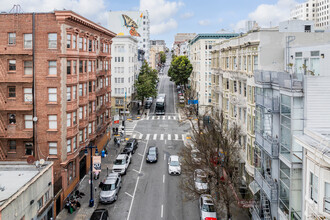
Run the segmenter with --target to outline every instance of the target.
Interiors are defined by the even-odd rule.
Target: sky
[[[89,0],[24,0],[0,0],[0,11],[8,12],[13,8],[14,4],[19,4],[23,12],[49,12],[55,10],[72,10],[85,17],[108,28],[108,18],[107,11],[138,10],[148,10],[149,12],[151,25],[150,30],[151,34],[150,39],[155,40],[166,40],[167,47],[171,48],[176,33],[215,33],[222,30],[229,32],[240,32],[244,31],[245,21],[250,20],[255,20],[260,27],[265,27],[276,26],[281,21],[289,19],[290,10],[295,4],[303,2],[305,0],[205,0],[99,0],[95,1]]]

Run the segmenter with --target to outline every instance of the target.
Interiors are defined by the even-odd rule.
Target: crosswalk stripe
[[[173,116],[173,120],[176,120],[176,116]]]
[[[166,117],[164,116],[162,118],[164,121]]]
[[[136,134],[135,134],[131,137],[135,138],[136,136]]]
[[[171,134],[168,134],[168,140],[171,140]]]
[[[184,135],[182,133],[181,138],[182,136],[182,140],[184,140]]]
[[[149,140],[150,134],[148,134],[147,133],[146,138],[145,140]]]
[[[161,134],[160,136],[160,140],[163,140],[164,138],[164,134]]]
[[[175,140],[178,140],[178,136],[179,135],[175,134]]]
[[[152,121],[155,117],[156,116],[152,116]]]
[[[153,139],[154,140],[158,139],[157,138],[157,134],[154,134]]]
[[[168,120],[171,120],[171,116],[168,116]]]
[[[140,134],[139,139],[142,139],[143,135],[144,134]]]

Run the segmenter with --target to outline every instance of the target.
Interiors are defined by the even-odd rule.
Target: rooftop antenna
[[[23,11],[20,5],[18,4],[16,5],[12,6],[14,7],[8,12],[11,13],[15,14],[22,13],[23,13]]]

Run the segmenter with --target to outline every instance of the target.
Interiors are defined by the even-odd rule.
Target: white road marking
[[[168,140],[171,140],[171,134],[168,134]]]
[[[161,210],[161,218],[163,218],[163,205],[162,203]]]
[[[166,154],[164,154],[164,160],[166,160]]]
[[[148,134],[147,133],[146,138],[145,140],[149,140],[150,134]]]
[[[130,194],[126,192],[124,193],[126,194],[132,198],[134,197]]]
[[[164,134],[161,134],[160,136],[160,140],[164,140]]]
[[[143,156],[142,154],[138,153],[138,155]]]
[[[135,134],[131,137],[135,138],[136,136],[136,134]]]
[[[163,116],[162,119],[165,120],[166,116]]]
[[[152,120],[154,120],[155,116],[152,116]]]
[[[143,135],[144,134],[140,134],[139,139],[142,139]]]
[[[134,171],[138,173],[140,172],[134,169],[131,169]]]
[[[176,116],[173,116],[173,120],[176,120]]]
[[[131,202],[128,214],[127,220],[131,219],[130,218],[131,211],[133,206],[134,199],[138,184],[139,180],[140,177],[138,176],[136,184],[134,190],[132,198],[132,202]],[[141,163],[139,172],[141,172],[143,164],[145,158],[144,158],[148,144],[148,140],[146,143],[146,144],[143,155],[144,155],[142,160]]]
[[[185,141],[183,133],[181,136],[183,141],[184,139]]]
[[[163,183],[165,183],[165,175],[163,173]]]
[[[158,139],[157,138],[157,134],[154,134],[153,139],[154,140]]]
[[[175,140],[178,140],[178,134],[175,134]]]

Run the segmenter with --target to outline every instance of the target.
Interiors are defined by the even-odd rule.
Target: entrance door
[[[79,165],[79,169],[80,175],[79,174],[80,180],[86,175],[86,156],[84,156],[82,160],[81,158]]]

